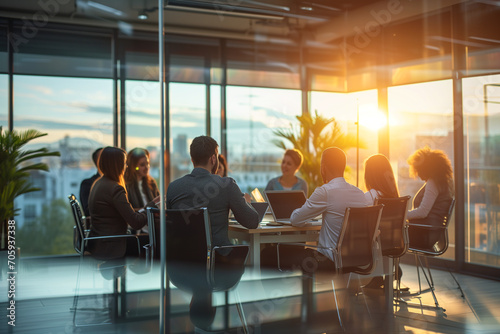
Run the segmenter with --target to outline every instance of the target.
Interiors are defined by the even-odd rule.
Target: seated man
[[[222,177],[216,174],[218,167],[218,144],[213,138],[206,136],[199,136],[194,139],[190,146],[190,153],[194,168],[192,172],[172,182],[167,189],[167,209],[187,209],[207,207],[210,220],[213,246],[220,246],[231,245],[228,235],[228,222],[229,210],[231,210],[239,223],[248,228],[257,228],[259,223],[258,214],[252,206],[247,203],[249,196],[242,193],[234,180],[229,177]],[[179,277],[184,277],[186,286],[191,288],[193,297],[190,306],[190,318],[193,324],[200,328],[205,329],[209,328],[215,317],[215,309],[212,305],[212,292],[206,285],[206,277],[200,272],[198,267],[191,267],[188,272],[184,266],[178,266],[171,261],[170,265],[171,273],[178,273]],[[239,281],[242,272],[236,271],[225,271],[224,280],[232,281],[236,276]],[[220,260],[226,258],[223,262],[231,262],[231,254],[224,251],[219,253],[224,257],[216,257]]]
[[[242,193],[234,180],[229,177],[221,177],[215,174],[218,167],[218,144],[213,138],[206,136],[199,136],[194,139],[190,146],[190,153],[194,168],[192,172],[172,182],[167,189],[167,209],[186,209],[207,207],[210,219],[213,246],[231,245],[228,236],[228,223],[229,209],[233,212],[235,219],[242,225],[248,228],[257,228],[259,223],[258,214],[254,208],[247,203],[249,196]]]
[[[101,176],[98,171],[94,175],[89,178],[85,179],[81,182],[80,189],[80,201],[83,210],[86,217],[90,217],[89,207],[88,202],[89,204],[89,197],[91,188],[94,182]],[[92,157],[94,163],[97,168],[98,161],[99,157],[102,150],[102,148],[98,148],[93,152]]]
[[[303,226],[310,219],[322,214],[322,226],[319,236],[318,247],[336,248],[346,208],[366,206],[366,200],[362,190],[346,182],[343,176],[346,165],[346,155],[342,150],[336,147],[330,147],[323,152],[321,160],[321,175],[325,184],[314,191],[301,208],[294,210],[291,216],[291,223],[295,226]],[[318,251],[311,249],[306,249],[290,246],[280,247],[280,266],[286,267],[300,266],[302,270],[309,272],[319,269],[334,269],[333,262],[333,254],[326,249],[319,248]]]

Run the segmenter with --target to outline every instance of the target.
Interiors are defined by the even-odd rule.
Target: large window
[[[465,244],[466,250],[465,254],[467,262],[498,267],[500,266],[500,245],[499,241],[500,227],[500,75],[463,78],[464,135],[465,139],[464,155],[465,179]]]
[[[390,159],[397,177],[398,186],[401,196],[408,195],[414,196],[424,182],[419,179],[414,179],[409,176],[409,168],[406,160],[415,150],[428,146],[432,149],[439,149],[445,152],[453,163],[453,113],[452,80],[439,81],[392,87],[388,88],[390,139]],[[449,226],[450,247],[444,256],[450,258],[454,258],[455,241],[454,236],[454,222],[453,219]]]
[[[364,189],[364,178],[363,161],[371,155],[378,152],[378,130],[387,123],[385,117],[377,108],[377,90],[370,90],[361,92],[347,93],[339,93],[311,92],[311,112],[330,118],[334,118],[337,124],[345,135],[351,139],[346,142],[346,146],[342,148],[346,151],[348,168],[345,175],[347,181]],[[356,122],[359,114],[359,126]]]
[[[174,180],[190,172],[192,168],[189,152],[189,146],[193,138],[206,134],[206,86],[202,84],[170,83],[170,134],[171,156],[170,167],[171,165],[171,180]]]
[[[281,174],[280,165],[284,151],[273,144],[278,137],[272,133],[275,129],[288,128],[298,122],[294,117],[301,114],[301,92],[296,90],[241,87],[228,86],[227,91],[227,138],[228,160],[231,177],[235,178],[242,191],[250,191],[255,187],[264,188],[269,180]],[[287,143],[289,148],[293,148],[291,144]]]
[[[8,76],[4,74],[0,74],[0,124],[3,128],[3,130],[8,130]]]
[[[70,194],[79,195],[80,181],[95,174],[96,170],[91,158],[92,152],[98,147],[112,145],[112,82],[108,79],[95,79],[17,75],[14,78],[14,127],[16,131],[35,129],[48,134],[48,135],[32,142],[27,149],[45,147],[61,153],[61,158],[55,157],[44,160],[50,167],[50,172],[31,173],[31,181],[43,190],[19,197],[16,201],[15,206],[23,209],[23,213],[15,219],[20,229],[18,244],[23,249],[22,256],[49,254],[74,253],[72,242],[72,232],[73,222],[66,197]],[[29,208],[26,213],[23,208]]]

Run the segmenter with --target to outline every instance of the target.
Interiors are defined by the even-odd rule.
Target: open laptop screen
[[[305,203],[306,199],[304,192],[300,190],[296,191],[267,191],[265,192],[267,199],[273,213],[274,218],[276,221],[285,220],[290,220],[291,215],[294,210],[301,207]]]

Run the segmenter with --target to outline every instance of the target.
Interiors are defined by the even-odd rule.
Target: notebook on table
[[[306,198],[304,192],[300,190],[296,191],[266,191],[265,194],[273,215],[274,221],[282,224],[291,225],[290,219],[292,212],[296,209],[301,207],[306,202]]]

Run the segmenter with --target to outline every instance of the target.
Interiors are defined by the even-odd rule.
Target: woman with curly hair
[[[149,174],[149,153],[146,149],[138,148],[134,148],[127,154],[127,167],[125,173],[125,182],[129,201],[135,209],[143,208],[146,204],[150,202],[158,196],[159,196],[159,191],[156,182]]]
[[[410,223],[441,226],[444,218],[448,212],[454,192],[453,187],[453,172],[450,160],[442,150],[433,150],[427,147],[418,150],[409,157],[408,162],[410,166],[410,174],[414,177],[418,177],[426,182],[417,193],[413,200],[413,209],[408,212],[407,217]],[[426,230],[426,233],[421,232],[424,230],[409,227],[409,237],[411,246],[422,246],[428,244],[430,240],[434,240],[439,231]]]

